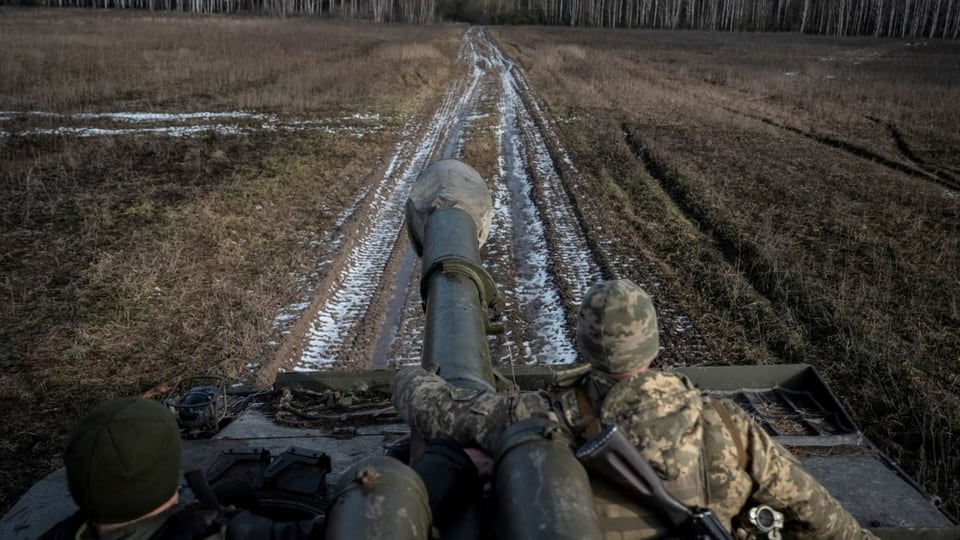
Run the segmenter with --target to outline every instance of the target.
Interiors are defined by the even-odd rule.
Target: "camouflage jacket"
[[[732,403],[719,404],[728,413],[726,422],[715,405],[682,376],[653,370],[615,383],[592,374],[580,381],[591,401],[598,404],[601,421],[617,424],[664,480],[668,489],[687,504],[708,507],[731,529],[734,517],[754,504],[767,504],[785,514],[784,538],[805,539],[850,539],[873,538],[793,457]],[[560,419],[575,431],[583,424],[574,388],[555,394],[531,392],[510,396],[453,387],[437,376],[418,368],[407,368],[398,375],[394,389],[394,401],[401,416],[415,430],[429,437],[449,436],[464,446],[477,446],[490,452],[504,426],[532,415]],[[658,525],[642,523],[650,514],[619,515],[642,529],[656,530]],[[622,535],[623,538],[648,536]]]

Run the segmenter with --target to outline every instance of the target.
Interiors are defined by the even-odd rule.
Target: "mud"
[[[579,181],[577,168],[561,146],[550,120],[519,66],[509,59],[483,30],[474,28],[465,32],[459,55],[461,76],[452,80],[431,118],[411,119],[392,155],[386,158],[371,189],[345,220],[340,236],[326,259],[332,262],[300,320],[294,324],[275,357],[259,370],[262,381],[278,370],[303,370],[387,367],[419,362],[423,323],[418,283],[420,269],[403,229],[403,204],[418,173],[432,160],[461,157],[478,118],[496,117],[496,164],[485,169],[498,171],[487,179],[494,197],[494,217],[489,239],[482,251],[485,266],[497,282],[506,306],[503,316],[507,332],[490,340],[491,357],[496,364],[571,363],[577,360],[572,329],[581,296],[596,280],[621,276],[619,269],[643,263],[617,252],[616,232],[583,226],[584,217],[600,211],[575,193]],[[667,342],[686,334],[687,348],[698,348],[689,320],[669,299],[660,298],[661,324]],[[658,288],[659,279],[651,271],[644,286]]]

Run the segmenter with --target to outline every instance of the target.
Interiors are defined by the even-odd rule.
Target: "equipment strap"
[[[195,496],[202,506],[208,509],[220,512],[224,510],[212,488],[207,481],[205,475],[198,469],[184,472],[184,477]]]
[[[581,385],[576,387],[576,396],[581,416],[577,426],[583,430],[583,435],[585,439],[590,440],[594,439],[602,430],[601,421],[597,416],[594,408],[590,402],[583,385]]]
[[[740,431],[736,428],[729,411],[726,406],[721,401],[713,400],[711,402],[727,429],[730,433],[737,450],[738,460],[738,466],[741,470],[746,469],[747,459],[742,440],[741,441]]]

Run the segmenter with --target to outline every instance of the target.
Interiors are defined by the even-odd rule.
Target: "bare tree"
[[[801,33],[914,37],[960,39],[960,0],[801,0],[753,0],[495,0],[462,0],[471,11],[493,20],[503,16],[518,16],[543,24],[559,24],[579,26],[629,27],[739,31],[784,31],[797,30]],[[225,13],[244,12],[283,17],[304,15],[367,19],[379,22],[432,22],[438,19],[438,0],[29,0],[45,6],[159,10],[198,13]],[[23,2],[28,0],[0,0],[0,2]]]

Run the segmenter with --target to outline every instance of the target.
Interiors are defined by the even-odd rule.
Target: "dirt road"
[[[430,121],[413,120],[407,125],[378,182],[342,215],[340,232],[331,236],[328,278],[321,282],[298,323],[294,324],[272,365],[264,365],[260,375],[266,377],[275,370],[305,370],[377,367],[414,363],[419,360],[422,319],[418,287],[419,267],[403,228],[403,205],[419,172],[432,160],[462,157],[463,147],[478,119],[496,117],[496,174],[487,179],[493,193],[495,214],[489,240],[483,251],[484,265],[498,283],[506,304],[506,334],[490,341],[494,362],[567,363],[575,361],[571,324],[578,302],[587,288],[604,274],[593,250],[564,182],[576,182],[576,168],[564,152],[521,71],[480,28],[471,28],[464,35],[458,61],[464,66],[463,75],[452,82]]]
[[[434,159],[459,158],[479,119],[495,119],[496,173],[486,179],[494,197],[494,217],[489,239],[482,252],[484,265],[496,280],[505,303],[506,334],[489,340],[494,363],[574,363],[573,323],[579,301],[592,283],[605,277],[617,277],[619,268],[643,263],[615,252],[615,233],[584,227],[583,218],[601,210],[589,207],[589,201],[576,202],[570,188],[578,183],[578,170],[564,150],[520,67],[507,57],[481,27],[467,30],[458,55],[464,74],[450,84],[439,107],[427,122],[411,120],[374,187],[341,217],[342,229],[330,241],[329,270],[271,364],[262,367],[261,381],[277,371],[385,367],[419,362],[423,323],[418,287],[419,265],[403,229],[403,205],[419,172]],[[662,326],[683,333],[691,326],[687,317],[665,305]],[[657,280],[653,275],[643,286],[657,287]]]

